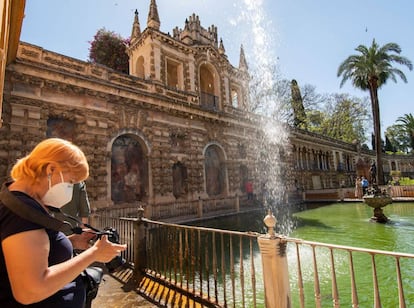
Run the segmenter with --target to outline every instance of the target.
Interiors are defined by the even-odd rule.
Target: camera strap
[[[11,211],[15,214],[29,221],[40,225],[46,228],[51,229],[55,231],[61,231],[64,225],[69,223],[68,222],[62,221],[52,216],[45,215],[33,208],[28,206],[19,199],[12,193],[9,191],[8,186],[13,182],[5,182],[2,186],[0,193],[0,199],[1,203],[7,207]]]

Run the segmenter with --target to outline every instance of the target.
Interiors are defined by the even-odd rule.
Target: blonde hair
[[[44,140],[37,144],[35,148],[25,157],[18,160],[16,164],[12,167],[11,176],[13,180],[22,180],[22,179],[35,181],[37,178],[45,175],[46,168],[50,163],[54,163],[62,169],[68,169],[75,177],[77,181],[84,181],[89,175],[89,166],[85,155],[79,147],[66,140],[58,138],[50,138]]]

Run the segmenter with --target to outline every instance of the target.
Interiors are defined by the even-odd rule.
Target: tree
[[[385,135],[385,150],[386,152],[390,152],[394,153],[398,151],[397,150],[396,148],[391,141],[387,135]]]
[[[270,65],[267,67],[263,67],[250,70],[250,76],[251,76],[249,88],[250,96],[250,111],[254,113],[272,117],[275,120],[294,125],[294,115],[292,107],[292,102],[291,81],[283,78],[275,65]],[[315,109],[322,102],[324,97],[316,93],[314,86],[306,84],[302,87],[300,87],[300,92],[305,111]],[[268,76],[265,78],[262,76]]]
[[[401,128],[402,133],[406,136],[409,141],[409,145],[410,145],[412,151],[414,151],[414,119],[413,115],[411,113],[407,114],[406,114],[402,117],[397,118],[397,122],[402,123],[398,126]]]
[[[377,170],[377,183],[381,185],[384,184],[384,178],[382,160],[381,133],[380,128],[380,113],[378,95],[378,89],[386,83],[390,79],[396,82],[396,76],[399,76],[404,82],[408,82],[403,72],[392,65],[394,62],[406,66],[411,70],[413,66],[410,60],[399,55],[401,53],[401,49],[399,45],[395,43],[388,43],[380,47],[376,42],[374,38],[372,44],[369,48],[363,45],[359,45],[355,50],[360,54],[350,56],[341,63],[338,69],[337,75],[339,78],[342,74],[341,88],[347,80],[351,80],[354,87],[358,88],[364,91],[369,91],[370,95],[373,118],[374,126],[376,160]]]
[[[409,151],[410,146],[410,142],[408,138],[403,131],[400,124],[395,124],[388,127],[387,128],[385,132],[386,140],[388,139],[389,143],[391,143],[393,150],[393,152],[402,153],[408,153]]]
[[[294,126],[297,127],[305,129],[307,128],[307,121],[304,107],[303,103],[303,99],[298,85],[296,80],[293,79],[291,82],[291,102],[293,111],[294,121]]]
[[[366,132],[365,123],[370,122],[370,115],[367,109],[365,101],[355,97],[351,97],[346,94],[332,94],[326,98],[326,102],[321,111],[310,111],[308,114],[308,122],[309,130],[332,138],[350,143],[357,141],[360,143],[366,141],[365,130]]]
[[[94,40],[90,42],[89,55],[89,60],[93,63],[98,63],[106,66],[110,68],[124,73],[128,73],[129,63],[129,58],[126,52],[126,47],[129,41],[128,39],[124,39],[118,34],[112,31],[109,31],[104,28],[99,29],[94,37]]]

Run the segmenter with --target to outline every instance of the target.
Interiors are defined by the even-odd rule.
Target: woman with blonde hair
[[[81,275],[85,268],[95,262],[109,262],[122,251],[126,250],[126,245],[112,243],[104,236],[89,247],[89,241],[96,235],[86,232],[67,237],[61,232],[46,228],[41,225],[25,219],[15,213],[0,202],[0,307],[18,307],[26,305],[30,307],[85,307],[85,288]],[[50,138],[41,142],[25,157],[17,161],[11,171],[12,182],[6,184],[8,191],[20,200],[24,205],[41,213],[46,216],[51,215],[47,206],[60,208],[71,200],[72,196],[73,184],[78,183],[86,179],[89,174],[89,167],[84,153],[76,146],[68,141],[57,138]],[[73,249],[86,249],[80,254],[73,257]]]

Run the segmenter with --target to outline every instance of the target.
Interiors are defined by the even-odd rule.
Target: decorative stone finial
[[[248,70],[248,67],[244,51],[243,45],[241,45],[240,51],[239,68],[240,69],[246,71]]]
[[[132,30],[131,37],[131,41],[132,41],[138,38],[141,34],[140,25],[138,15],[138,10],[135,10],[135,15]]]
[[[275,232],[274,229],[276,225],[277,221],[275,217],[272,213],[270,209],[269,208],[267,216],[263,220],[265,224],[268,229],[268,236],[273,237],[275,236]]]
[[[138,219],[141,220],[142,220],[142,219],[144,216],[144,212],[145,212],[144,208],[140,205],[141,206],[137,209],[138,213]]]
[[[155,0],[151,0],[150,5],[147,22],[147,26],[148,28],[152,28],[156,30],[159,30],[160,28],[160,21],[158,13],[157,5]]]
[[[220,38],[219,51],[220,54],[223,55],[225,54],[225,50],[222,38]]]

